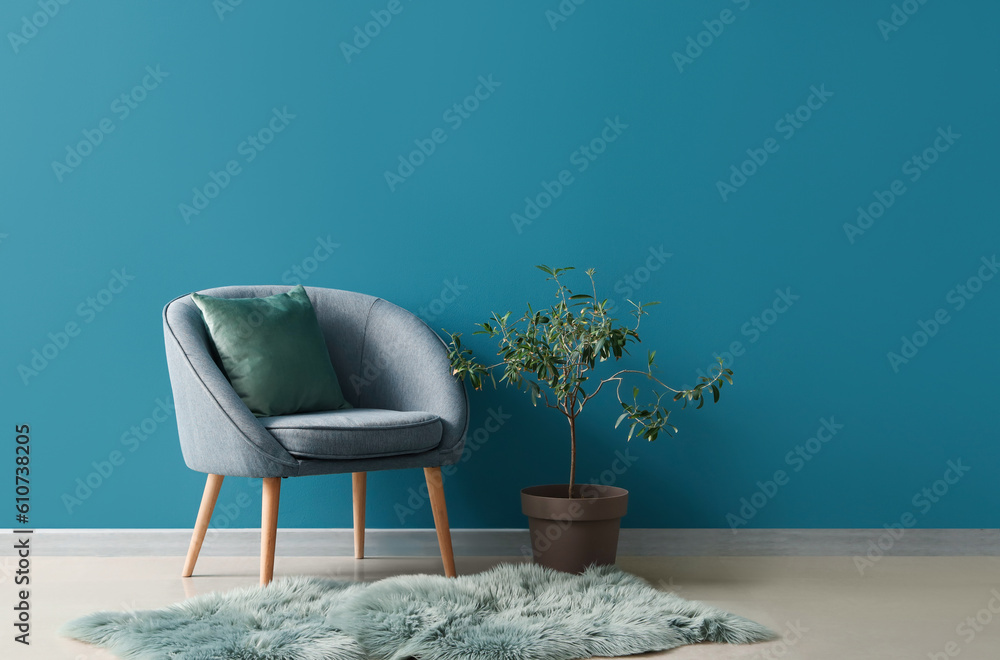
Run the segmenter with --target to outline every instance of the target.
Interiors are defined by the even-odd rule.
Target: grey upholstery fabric
[[[435,448],[440,444],[442,427],[439,417],[429,413],[414,411],[407,412],[373,409],[352,409],[268,417],[260,420],[267,430],[296,458],[335,459],[350,459],[419,453]]]
[[[401,411],[414,410],[430,412],[441,418],[443,430],[440,451],[458,458],[468,422],[468,406],[465,388],[451,374],[451,365],[442,339],[416,316],[384,300],[376,300],[373,304],[366,332],[362,366],[374,369],[376,375],[362,382],[359,388],[357,406]]]
[[[429,451],[372,458],[354,458],[347,460],[323,460],[293,457],[277,438],[254,416],[236,394],[220,369],[201,316],[188,294],[166,304],[163,316],[168,368],[175,401],[179,436],[186,465],[194,470],[227,476],[276,477],[420,467],[435,467],[456,462],[460,457],[468,424],[468,404],[465,389],[451,374],[444,342],[418,318],[395,305],[374,297],[340,290],[305,287],[315,309],[345,398],[356,408],[371,408],[403,412],[421,412],[439,418],[441,440]],[[215,288],[199,292],[214,297],[258,297],[288,291],[291,287],[270,285]]]

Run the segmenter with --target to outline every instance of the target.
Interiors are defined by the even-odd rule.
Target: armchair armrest
[[[359,407],[409,411],[425,411],[436,415],[442,420],[442,439],[438,451],[447,455],[445,464],[457,461],[462,451],[469,420],[467,395],[464,385],[453,376],[445,342],[426,323],[411,313],[379,298],[370,310],[365,330],[360,374],[352,377],[351,385],[358,395]]]

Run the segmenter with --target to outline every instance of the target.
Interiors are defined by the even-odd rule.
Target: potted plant
[[[492,365],[481,364],[461,342],[461,333],[452,333],[448,352],[455,375],[462,380],[467,378],[477,391],[488,378],[496,386],[495,370],[502,368],[500,381],[528,392],[533,405],[540,403],[563,414],[569,425],[570,462],[568,483],[528,487],[521,491],[523,512],[528,516],[535,562],[566,572],[580,572],[590,564],[611,564],[615,561],[620,520],[626,511],[628,491],[620,487],[576,483],[577,445],[577,421],[588,403],[602,392],[613,391],[623,409],[614,426],[629,425],[627,440],[636,437],[653,441],[662,433],[670,436],[678,430],[669,422],[670,412],[663,403],[665,397],[701,408],[709,394],[717,402],[724,382],[732,383],[732,372],[722,363],[692,388],[679,390],[666,385],[653,374],[655,351],[648,351],[645,369],[620,369],[602,378],[598,373],[610,359],[621,360],[633,343],[640,343],[638,328],[647,308],[657,304],[629,302],[635,323],[627,326],[616,319],[607,299],[598,299],[593,269],[587,269],[591,293],[574,293],[560,278],[574,268],[554,268],[538,266],[555,285],[555,304],[536,310],[529,304],[524,315],[512,321],[510,312],[500,315],[493,313],[489,321],[477,324],[476,334],[484,334],[497,341],[500,361]],[[640,404],[640,388],[634,387],[623,397],[622,388],[626,378],[638,377],[653,382],[665,391],[651,390],[652,399]]]

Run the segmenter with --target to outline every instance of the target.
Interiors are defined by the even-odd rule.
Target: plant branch
[[[662,401],[668,391],[675,402],[683,399],[683,407],[695,400],[701,408],[708,392],[716,402],[724,383],[732,384],[732,372],[721,363],[709,377],[701,376],[698,384],[689,389],[672,388],[653,374],[655,350],[649,352],[647,369],[622,369],[605,378],[596,376],[596,367],[610,358],[616,361],[629,354],[630,345],[641,341],[638,333],[646,308],[659,303],[639,303],[628,300],[635,323],[623,324],[609,312],[607,300],[599,300],[593,268],[586,270],[592,294],[576,294],[562,281],[562,274],[574,269],[538,266],[556,286],[556,303],[537,310],[529,304],[521,317],[511,320],[511,312],[491,314],[489,320],[479,324],[475,334],[484,334],[496,341],[498,361],[487,366],[477,360],[470,349],[461,347],[461,334],[452,334],[449,354],[454,374],[460,379],[468,378],[475,389],[480,389],[486,377],[497,386],[496,369],[504,368],[499,382],[518,387],[530,394],[534,406],[540,398],[546,407],[556,409],[567,418],[571,426],[571,483],[575,478],[576,444],[576,420],[589,402],[601,393],[605,384],[615,383],[616,398],[624,410],[615,425],[616,429],[625,419],[630,421],[629,439],[635,434],[653,441],[658,434],[676,428],[667,421],[670,413]],[[654,403],[639,406],[639,387],[633,387],[631,403],[622,399],[621,388],[625,377],[642,375],[665,390],[662,394],[653,390]],[[597,381],[594,390],[588,394],[585,387],[591,379]]]

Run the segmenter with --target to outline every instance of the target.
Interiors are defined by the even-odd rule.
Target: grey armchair
[[[263,478],[263,493],[260,582],[264,585],[272,580],[281,478],[351,472],[353,477],[355,556],[363,559],[366,476],[367,471],[423,467],[446,575],[456,576],[440,468],[460,458],[468,423],[468,403],[464,387],[452,375],[444,343],[425,323],[411,313],[381,299],[347,291],[307,287],[344,395],[355,409],[256,418],[231,387],[223,371],[199,311],[188,294],[167,303],[163,312],[166,353],[183,456],[188,468],[209,474],[182,576],[192,575],[224,476]],[[226,298],[263,297],[287,291],[288,286],[237,286],[203,290],[203,294]]]

